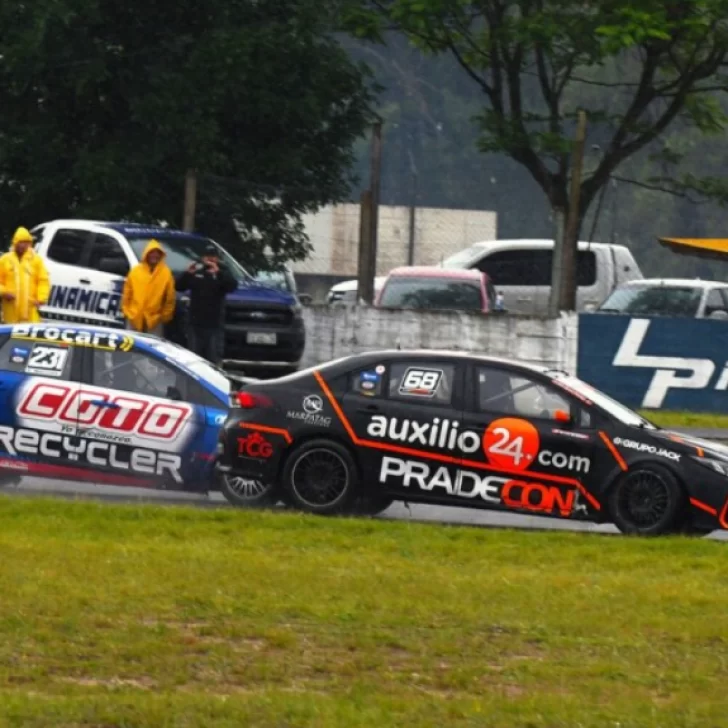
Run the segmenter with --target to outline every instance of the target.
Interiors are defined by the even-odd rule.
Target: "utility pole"
[[[573,145],[571,169],[571,185],[568,212],[561,207],[554,207],[554,243],[551,286],[548,313],[549,317],[558,317],[560,310],[574,310],[575,306],[576,255],[578,231],[579,203],[584,145],[586,130],[586,115],[584,111],[579,111],[577,129]]]
[[[559,306],[559,311],[576,311],[576,283],[577,253],[579,230],[581,182],[586,132],[586,111],[579,110],[576,134],[573,146],[570,195],[569,200],[569,209],[563,241],[562,260],[563,276]]]
[[[358,281],[358,289],[357,298],[371,305],[374,299],[374,279],[376,275],[376,268],[378,241],[378,229],[382,144],[382,121],[377,121],[373,127],[373,131],[371,151],[370,188],[362,194],[361,199]]]
[[[197,191],[197,180],[196,171],[192,169],[188,169],[185,178],[184,211],[183,212],[183,230],[186,232],[193,232],[195,225],[195,214]]]
[[[374,286],[374,273],[372,266],[374,260],[371,249],[372,239],[372,203],[370,190],[366,190],[361,193],[360,204],[359,246],[357,302],[362,299],[367,303],[371,304],[373,300]]]

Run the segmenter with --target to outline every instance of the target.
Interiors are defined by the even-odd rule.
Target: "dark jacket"
[[[189,291],[190,296],[189,315],[189,322],[193,327],[208,328],[223,326],[224,321],[224,304],[225,296],[237,288],[237,282],[231,274],[220,264],[218,275],[211,274],[207,268],[200,264],[194,272],[184,272],[177,278],[176,287],[178,292]]]

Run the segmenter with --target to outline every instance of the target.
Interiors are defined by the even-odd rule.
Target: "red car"
[[[389,273],[376,299],[376,306],[386,308],[432,310],[453,310],[476,311],[487,313],[495,309],[496,290],[486,273],[472,269],[449,269],[433,266],[396,267]]]

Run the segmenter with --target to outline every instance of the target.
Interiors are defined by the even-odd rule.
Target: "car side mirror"
[[[562,423],[565,425],[571,425],[573,422],[572,418],[569,412],[564,410],[558,409],[553,412],[553,419],[558,422]]]
[[[312,295],[303,293],[298,295],[299,300],[302,306],[310,306],[313,300]]]

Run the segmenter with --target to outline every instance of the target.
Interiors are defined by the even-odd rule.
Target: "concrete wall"
[[[292,264],[295,274],[320,274],[352,278],[357,276],[360,210],[355,203],[324,207],[314,214],[304,216],[304,225],[314,250],[306,260]],[[497,216],[495,212],[436,208],[417,208],[415,212],[414,265],[431,265],[477,241],[496,239]],[[381,205],[379,211],[377,274],[384,275],[394,267],[408,264],[410,213],[409,207]]]
[[[312,306],[304,309],[307,332],[307,344],[302,366],[310,366],[352,353],[385,348],[423,348],[461,350],[516,359],[525,362],[540,364],[576,373],[578,318],[575,314],[563,314],[558,320],[526,316],[472,314],[456,312],[419,312],[381,309],[358,306]]]

